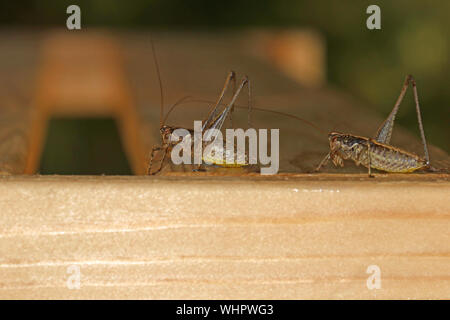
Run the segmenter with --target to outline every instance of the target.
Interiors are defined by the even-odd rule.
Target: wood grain
[[[412,175],[405,179],[384,175],[374,180],[362,175],[351,174],[346,180],[332,175],[307,176],[215,178],[207,175],[195,178],[169,177],[164,178],[146,177],[3,177],[0,186],[0,298],[118,298],[219,299],[384,298],[431,298],[450,299],[450,213],[448,203],[450,184],[448,175]],[[382,289],[370,290],[366,287],[367,267],[374,264],[381,268]],[[81,290],[69,290],[66,285],[69,265],[78,265],[81,269]]]

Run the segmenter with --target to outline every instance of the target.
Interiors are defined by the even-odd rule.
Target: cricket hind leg
[[[252,88],[251,83],[249,79],[247,79],[248,98],[248,118],[247,120],[249,129],[250,128],[254,127],[253,126],[251,122],[252,103]]]
[[[450,172],[450,168],[440,168],[440,169],[433,167],[430,165],[429,166],[425,168],[426,172],[441,173],[446,173]]]
[[[236,86],[236,74],[234,71],[230,71],[227,77],[223,88],[214,106],[214,107],[208,115],[207,120],[204,122],[202,130],[203,130],[208,127],[210,122],[213,121],[217,114],[219,106],[221,106],[223,99],[228,89],[231,82],[233,85],[233,95],[235,94]]]
[[[381,125],[377,131],[375,138],[376,141],[386,144],[389,144],[392,135],[395,118],[398,112],[401,103],[405,95],[411,79],[411,76],[407,76],[405,80],[399,96],[391,112],[385,121]]]
[[[207,130],[209,133],[203,136],[203,141],[213,141],[217,136],[213,133],[206,129],[215,129],[216,131],[220,131],[224,123],[235,103],[237,98],[245,85],[248,85],[248,77],[244,76],[239,85],[231,100],[224,109],[208,126],[203,128],[203,131]],[[201,164],[194,169],[194,171],[200,171]],[[201,146],[204,146],[203,142]]]
[[[252,90],[250,78],[249,80],[247,76],[245,76],[242,81],[241,83],[246,80],[248,95],[247,107],[248,109],[247,124],[248,128],[249,128],[253,127],[251,122],[252,102]],[[233,128],[232,114],[234,110],[234,104],[230,111],[229,117],[231,122],[231,127]],[[233,91],[233,97],[236,93],[236,90]]]
[[[232,95],[233,97],[236,91],[237,85],[236,81],[236,77],[233,77],[232,86]],[[233,119],[232,115],[234,111],[234,106],[233,106],[230,112],[229,119],[231,128],[234,128],[233,123]]]
[[[248,111],[248,115],[247,122],[248,128],[249,128],[253,127],[251,123],[252,100],[252,91],[251,82],[247,77],[243,77],[247,80],[248,100],[247,105]],[[233,120],[234,104],[230,110],[229,117],[231,128],[234,128],[233,124]],[[233,78],[233,97],[236,93],[236,78]]]
[[[230,111],[234,106],[237,99],[244,86],[248,84],[248,77],[244,76],[231,100],[226,106],[220,114],[214,119],[206,127],[204,126],[203,130],[210,129],[222,130],[221,129],[226,119],[229,115]],[[202,138],[206,141],[212,141],[211,137],[204,138],[207,136],[205,136]]]
[[[424,155],[428,165],[430,164],[428,149],[423,127],[419,102],[417,90],[416,82],[412,75],[408,75],[405,80],[399,96],[393,109],[386,120],[382,124],[376,133],[375,140],[385,144],[389,144],[392,134],[395,118],[408,87],[410,83],[412,84],[417,116],[422,142],[424,149]]]
[[[411,81],[413,88],[414,97],[416,108],[416,110],[418,121],[420,131],[422,142],[424,149],[424,155],[428,166],[430,166],[430,162],[428,148],[424,132],[422,120],[420,107],[418,97],[417,88],[416,83],[414,78],[410,75],[409,77]]]

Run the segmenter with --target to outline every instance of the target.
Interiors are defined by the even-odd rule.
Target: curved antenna
[[[328,134],[328,132],[322,129],[313,123],[307,120],[297,116],[287,113],[280,111],[271,110],[257,107],[252,107],[253,110],[255,110],[272,113],[281,115],[295,119],[301,121],[306,124],[322,133]],[[245,108],[247,107],[239,106],[235,106],[238,108]]]
[[[174,108],[184,102],[190,98],[192,98],[192,96],[185,96],[175,102],[169,109],[169,110],[166,114],[162,122],[163,125],[166,121],[171,112],[175,109]]]
[[[319,127],[313,123],[307,120],[297,116],[287,113],[280,111],[278,111],[256,107],[252,106],[252,110],[256,110],[266,112],[277,114],[292,118],[300,121],[321,132],[322,133],[328,134],[328,132]],[[188,101],[190,102],[214,103],[214,102],[204,99],[192,99]],[[248,106],[234,105],[236,108],[243,109],[248,109]]]
[[[163,119],[164,113],[164,99],[162,83],[160,71],[159,66],[156,55],[156,51],[154,45],[153,39],[151,36],[150,39],[152,51],[154,61],[157,75],[159,83],[160,93],[160,127],[162,127],[164,123]]]

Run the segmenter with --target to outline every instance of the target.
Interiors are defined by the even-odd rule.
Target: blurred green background
[[[96,175],[100,174],[117,175],[132,175],[132,171],[127,160],[116,125],[114,118],[63,118],[55,117],[50,120],[48,126],[48,131],[38,172],[42,174],[83,175]],[[64,148],[64,146],[70,146],[70,148]]]
[[[371,106],[376,106],[384,116],[391,110],[406,74],[413,74],[417,80],[427,139],[449,152],[450,92],[447,87],[450,82],[449,68],[450,36],[450,0],[422,1],[418,0],[400,1],[307,1],[289,0],[267,1],[210,1],[162,0],[146,1],[142,0],[128,1],[106,0],[64,1],[35,1],[2,1],[0,12],[0,23],[4,26],[38,28],[52,26],[64,26],[67,15],[65,11],[69,4],[78,4],[82,8],[82,27],[97,26],[133,29],[155,28],[162,29],[196,29],[212,31],[219,29],[232,29],[238,32],[244,28],[255,28],[313,27],[324,35],[327,45],[327,78],[330,83],[354,95]],[[412,100],[409,96],[406,103],[411,107],[401,109],[397,122],[419,135],[415,111],[412,105]],[[381,30],[367,30],[366,25],[366,8],[373,3],[381,7]]]

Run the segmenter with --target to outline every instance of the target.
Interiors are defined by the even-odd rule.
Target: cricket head
[[[166,125],[162,125],[160,128],[160,135],[161,133],[163,143],[168,143],[170,140],[172,132],[173,134],[174,129],[173,127]]]
[[[359,137],[347,134],[344,134],[336,132],[333,132],[328,135],[330,146],[330,157],[333,162],[336,166],[343,166],[343,159],[356,158],[359,153],[363,150],[366,141]]]

